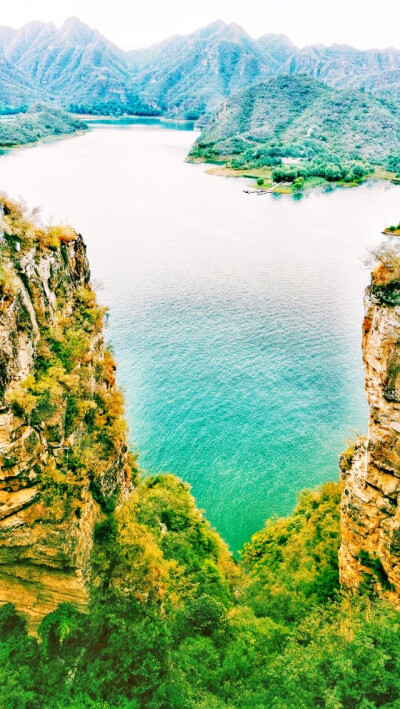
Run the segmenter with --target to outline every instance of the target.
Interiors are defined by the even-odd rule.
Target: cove
[[[289,514],[300,490],[337,477],[337,459],[347,442],[366,430],[367,414],[360,349],[363,293],[369,275],[361,260],[369,247],[378,243],[383,226],[398,221],[398,188],[385,183],[307,196],[298,201],[284,197],[245,195],[243,180],[206,176],[204,167],[183,162],[195,135],[185,126],[135,122],[97,126],[83,136],[9,153],[0,158],[0,186],[12,196],[43,207],[43,218],[68,221],[84,235],[98,298],[110,309],[107,331],[118,363],[118,377],[125,394],[133,445],[140,453],[140,466],[150,472],[173,472],[191,484],[197,503],[235,551],[271,516]]]

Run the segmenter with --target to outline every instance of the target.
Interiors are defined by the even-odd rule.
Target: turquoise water
[[[117,357],[119,382],[124,387],[133,444],[140,452],[140,463],[147,471],[173,471],[191,484],[196,500],[233,549],[239,548],[272,514],[289,514],[301,489],[337,477],[337,458],[349,439],[366,430],[367,407],[364,394],[360,345],[363,291],[369,276],[360,259],[370,245],[377,243],[382,226],[398,219],[399,189],[385,184],[310,196],[299,201],[267,195],[260,197],[243,194],[244,180],[206,176],[204,167],[183,162],[194,136],[193,132],[138,125],[97,128],[82,136],[5,155],[0,161],[0,185],[14,196],[23,195],[30,205],[42,204],[44,217],[71,221],[84,235],[99,298],[111,308],[107,333]]]
[[[84,119],[90,126],[118,126],[119,128],[135,126],[140,128],[141,130],[146,127],[155,128],[159,129],[193,131],[194,129],[194,121],[186,120],[178,120],[153,117],[146,117],[126,116],[119,118],[89,116],[85,116]]]

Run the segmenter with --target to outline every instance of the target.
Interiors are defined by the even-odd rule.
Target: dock
[[[279,186],[290,186],[293,184],[289,182],[281,182],[279,183],[274,183],[270,188],[266,189],[255,189],[257,188],[249,189],[244,189],[243,192],[247,194],[255,194],[259,196],[270,193],[274,192],[275,188]]]

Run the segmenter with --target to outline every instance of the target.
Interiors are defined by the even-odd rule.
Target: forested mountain
[[[226,100],[195,145],[191,154],[198,157],[239,156],[247,163],[259,163],[283,157],[330,160],[334,157],[347,160],[366,160],[381,164],[388,160],[390,155],[400,153],[400,107],[389,101],[375,97],[363,90],[335,89],[305,75],[293,76],[280,76],[238,92]]]
[[[0,113],[17,110],[28,105],[44,98],[43,92],[37,87],[28,82],[20,71],[14,66],[0,53]]]
[[[393,48],[363,51],[344,45],[323,46],[317,45],[300,49],[295,47],[286,36],[269,34],[253,39],[238,25],[225,23],[219,20],[189,35],[172,37],[147,49],[125,52],[76,18],[70,18],[58,30],[54,24],[34,21],[18,30],[0,26],[0,44],[1,60],[8,68],[2,83],[0,102],[11,108],[44,99],[58,101],[64,108],[90,112],[164,114],[196,118],[215,110],[222,100],[237,90],[277,75],[304,73],[337,87],[365,87],[377,95],[397,100],[400,96],[400,51]]]
[[[393,95],[396,99],[400,97],[400,75],[395,83],[390,82],[390,73],[400,70],[400,52],[393,48],[383,49],[359,50],[347,45],[333,45],[327,48],[321,44],[301,49],[296,49],[293,53],[280,68],[280,73],[298,74],[305,73],[331,85],[345,87],[354,86],[375,89],[378,95],[384,95],[387,83],[392,83]]]
[[[5,27],[0,33],[0,42],[6,59],[24,75],[39,98],[45,97],[58,101],[67,108],[83,110],[91,110],[94,106],[108,110],[117,108],[131,112],[140,112],[144,107],[134,92],[132,84],[132,65],[127,55],[97,32],[75,18],[69,18],[59,30],[51,23],[32,22],[12,34]]]
[[[259,38],[256,42],[270,66],[275,66],[275,71],[279,71],[281,65],[297,51],[293,44],[287,36],[280,34],[265,34]]]
[[[400,51],[392,49],[361,51],[345,45],[334,45],[330,48],[319,45],[297,49],[285,35],[266,34],[254,41],[239,25],[218,21],[190,35],[174,37],[143,51],[129,53],[138,70],[136,82],[138,92],[143,92],[148,100],[160,108],[162,112],[175,111],[196,117],[201,113],[213,111],[223,98],[242,88],[279,74],[307,74],[330,85],[341,87],[367,88],[380,96],[386,96],[396,99],[400,97]]]
[[[270,64],[267,60],[267,52],[240,27],[235,24],[228,24],[218,21],[186,37],[175,36],[149,49],[138,52],[131,52],[132,61],[137,64],[138,72],[136,80],[137,90],[143,92],[147,100],[158,106],[163,113],[176,111],[197,119],[203,112],[215,110],[223,98],[235,91],[274,74],[278,63],[273,59]]]

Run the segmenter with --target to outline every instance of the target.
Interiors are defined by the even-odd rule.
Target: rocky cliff
[[[366,292],[362,342],[365,373],[365,385],[370,409],[367,438],[358,440],[352,453],[342,456],[341,463],[342,475],[345,485],[341,508],[341,524],[342,542],[339,556],[341,581],[346,587],[355,588],[366,584],[396,604],[400,605],[400,368],[400,283],[397,272],[398,264],[393,261],[393,254],[388,253],[373,274],[371,286]]]
[[[55,609],[60,602],[67,601],[81,608],[87,603],[93,530],[95,526],[131,488],[132,463],[127,450],[122,398],[115,385],[115,365],[102,337],[103,309],[99,308],[92,290],[85,246],[81,237],[68,227],[43,228],[34,216],[2,196],[0,200],[0,584],[0,603],[11,601],[25,614],[34,630],[45,614]]]

